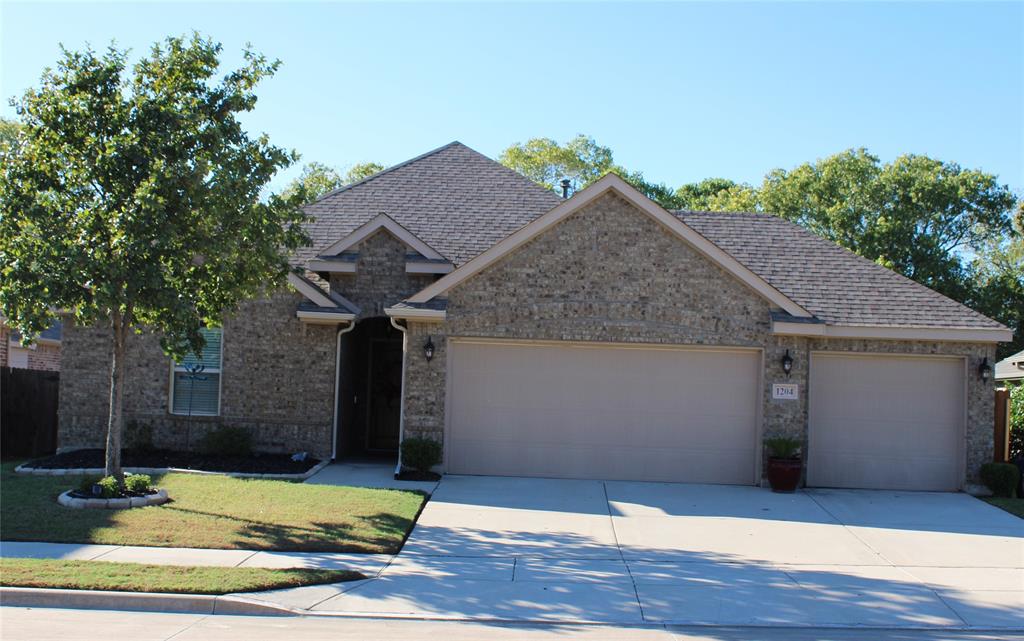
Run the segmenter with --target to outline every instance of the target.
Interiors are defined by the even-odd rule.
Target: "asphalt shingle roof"
[[[297,253],[296,259],[304,262],[381,213],[385,213],[456,265],[461,265],[514,231],[557,205],[561,200],[558,195],[458,142],[454,142],[328,194],[307,206],[304,210],[316,219],[305,227],[312,240],[311,245]]]
[[[831,324],[908,327],[961,328],[1004,328],[1001,324],[959,303],[814,234],[790,221],[769,214],[709,212],[673,212],[686,224],[728,253],[775,288],[819,319]]]
[[[454,142],[328,194],[305,208],[315,218],[306,228],[313,242],[294,256],[299,265],[383,212],[458,266],[470,260],[516,230],[561,203],[560,196],[458,142]],[[963,328],[1004,328],[1001,324],[915,282],[859,256],[784,219],[766,213],[674,212],[680,219],[810,313],[829,324],[905,327]]]

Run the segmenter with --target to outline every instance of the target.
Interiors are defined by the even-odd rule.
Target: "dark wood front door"
[[[367,451],[396,451],[399,444],[399,430],[401,402],[402,368],[403,349],[400,341],[381,339],[371,339],[369,357],[367,412],[366,447]]]

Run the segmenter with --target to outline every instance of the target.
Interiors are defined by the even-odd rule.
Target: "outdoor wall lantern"
[[[983,360],[979,366],[978,371],[979,375],[982,380],[987,382],[990,377],[992,372],[992,368],[988,361],[987,357],[984,357]]]
[[[434,351],[435,347],[429,334],[427,340],[423,346],[423,352],[426,359],[429,363],[431,361],[434,355]]]
[[[793,359],[790,355],[789,350],[787,349],[784,356],[782,357],[781,364],[784,371],[788,377],[790,375],[793,365]]]

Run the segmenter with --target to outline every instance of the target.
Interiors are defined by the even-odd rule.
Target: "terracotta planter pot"
[[[793,459],[769,458],[768,463],[767,475],[772,491],[784,493],[791,493],[795,491],[800,482],[802,467],[801,459],[797,458]]]

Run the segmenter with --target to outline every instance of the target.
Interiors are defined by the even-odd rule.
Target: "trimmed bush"
[[[125,475],[125,490],[129,492],[142,494],[150,491],[152,482],[150,475],[140,474]]]
[[[201,451],[206,454],[211,455],[230,457],[249,457],[252,453],[252,436],[246,428],[220,425],[205,433],[200,444]]]
[[[1011,460],[1024,458],[1024,384],[1019,383],[1009,385],[1010,405],[1010,450],[1009,455]]]
[[[102,487],[102,493],[101,497],[105,499],[115,498],[121,495],[121,489],[117,479],[113,476],[107,476],[96,482]]]
[[[773,437],[765,440],[764,444],[770,458],[789,459],[793,459],[798,458],[802,442],[798,439],[790,437]]]
[[[429,472],[433,466],[441,462],[442,447],[438,441],[428,438],[416,437],[404,439],[401,445],[401,459],[403,466],[422,472]]]
[[[981,480],[996,497],[1012,498],[1015,493],[1020,473],[1016,465],[1007,463],[986,463],[981,467],[980,474]]]

